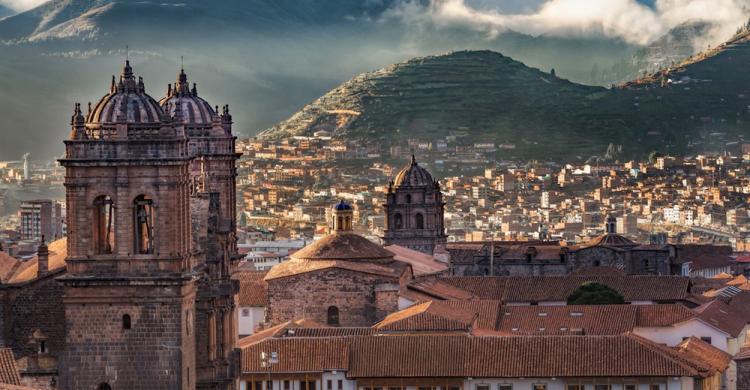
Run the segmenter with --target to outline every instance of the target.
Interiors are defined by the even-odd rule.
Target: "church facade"
[[[384,236],[382,238],[385,245],[398,245],[429,254],[433,254],[437,246],[445,246],[447,239],[444,223],[444,204],[439,183],[435,180],[429,172],[418,164],[413,155],[411,162],[398,173],[395,178],[389,185],[384,206],[386,217]]]
[[[68,237],[40,247],[38,256],[1,286],[3,341],[25,365],[24,370],[41,387],[55,386],[61,389],[234,389],[239,373],[239,353],[236,347],[236,295],[239,286],[230,276],[238,261],[235,228],[235,140],[228,108],[215,109],[197,95],[197,87],[187,88],[187,76],[181,70],[174,88],[159,102],[147,94],[143,80],[135,76],[127,60],[119,79],[113,76],[108,93],[96,104],[89,104],[87,113],[76,103],[61,165],[65,167]]]

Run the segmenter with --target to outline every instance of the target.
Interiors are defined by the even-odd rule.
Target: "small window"
[[[484,384],[480,384],[476,385],[476,390],[490,390],[490,385]]]
[[[273,381],[266,381],[266,390],[273,390]]]
[[[710,337],[700,337],[701,340],[709,344],[711,344],[712,340],[712,338]]]
[[[403,227],[403,217],[400,213],[396,213],[394,216],[394,228],[397,229],[402,229]]]
[[[105,383],[101,383],[98,387],[98,390],[112,390],[111,386],[109,384]]]
[[[288,380],[284,380],[283,385],[283,389],[286,390],[290,390],[290,381]]]
[[[39,347],[39,353],[41,354],[45,354],[48,352],[47,349],[46,341],[44,340],[40,340],[38,345]]]
[[[114,246],[114,234],[113,223],[115,219],[113,201],[109,196],[98,196],[94,202],[94,226],[93,226],[95,254],[111,254]]]
[[[327,390],[331,390],[333,389],[333,385],[332,380],[327,380]]]
[[[571,384],[567,385],[567,390],[585,390],[585,386],[581,384]]]
[[[547,385],[542,383],[543,384],[534,384],[533,386],[533,390],[545,390],[547,389]]]
[[[122,317],[122,326],[124,330],[128,330],[131,329],[131,318],[129,314],[124,314]]]
[[[250,310],[246,308],[242,309],[242,316],[245,317],[249,317],[250,315]]]
[[[611,388],[611,386],[610,385],[602,384],[598,384],[594,385],[594,390],[610,390]]]
[[[408,204],[412,203],[412,199],[411,194],[407,194],[406,197],[406,203]]]
[[[625,384],[624,386],[624,390],[636,390],[637,388],[638,387],[634,384]]]
[[[512,390],[512,384],[499,384],[498,389],[499,390]]]
[[[338,380],[337,383],[337,389],[339,390],[343,390],[343,380]]]
[[[660,390],[660,385],[658,384],[651,384],[650,386],[649,384],[649,389],[652,390]]]
[[[330,306],[327,311],[327,324],[330,326],[339,326],[339,309],[335,306]]]
[[[415,219],[416,229],[424,229],[424,218],[422,214],[421,213],[417,213],[415,216]]]

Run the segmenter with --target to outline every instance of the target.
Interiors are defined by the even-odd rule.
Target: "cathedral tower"
[[[135,77],[127,60],[118,81],[113,77],[108,93],[84,115],[79,104],[75,107],[69,139],[65,141],[65,157],[59,161],[66,169],[65,180],[68,230],[67,251],[67,273],[59,279],[63,283],[66,330],[66,349],[60,363],[61,389],[194,389],[196,380],[196,347],[194,329],[196,283],[195,260],[191,254],[190,185],[190,159],[187,140],[182,123],[164,112],[158,102],[146,94],[143,80]]]
[[[224,106],[220,114],[218,106],[214,109],[207,101],[200,97],[195,83],[190,87],[185,71],[181,68],[174,86],[168,85],[166,96],[160,100],[161,108],[183,126],[188,140],[188,152],[192,160],[190,168],[193,252],[198,264],[196,271],[201,275],[196,296],[195,336],[197,348],[197,389],[231,389],[238,374],[239,354],[235,348],[237,333],[235,328],[236,308],[235,297],[240,287],[231,279],[232,271],[241,258],[238,254],[235,231],[236,223],[236,161],[239,155],[235,153],[235,138],[232,134],[232,121],[228,106]]]
[[[194,183],[202,177],[206,179],[203,184],[205,192],[217,192],[220,196],[221,213],[226,218],[232,219],[232,226],[236,225],[236,161],[239,156],[235,151],[235,145],[236,137],[232,135],[232,119],[228,105],[224,105],[219,113],[219,106],[213,108],[209,103],[198,95],[197,84],[193,83],[191,87],[184,69],[181,69],[173,87],[170,83],[167,88],[167,95],[160,100],[160,105],[167,114],[178,119],[183,123],[188,142],[189,155],[194,158],[191,164],[190,175]]]
[[[411,162],[398,173],[394,181],[389,184],[386,201],[384,205],[386,216],[386,227],[383,238],[385,245],[398,245],[430,254],[434,252],[436,245],[444,245],[447,241],[444,228],[444,204],[439,184],[427,170],[418,165],[413,155]]]

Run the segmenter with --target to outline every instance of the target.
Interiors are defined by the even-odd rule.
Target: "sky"
[[[532,35],[575,35],[616,37],[633,44],[645,45],[660,37],[674,27],[686,21],[699,19],[714,22],[714,27],[702,44],[714,44],[722,41],[732,34],[736,28],[747,20],[750,0],[513,0],[431,0],[429,8],[420,6],[414,1],[407,1],[391,10],[391,17],[403,19],[412,24],[428,23],[440,27],[463,26],[473,28],[492,36],[507,30],[512,30]]]

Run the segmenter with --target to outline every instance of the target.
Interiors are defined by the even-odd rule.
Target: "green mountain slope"
[[[288,119],[260,134],[261,138],[280,138],[293,135],[309,135],[319,130],[331,131],[335,136],[375,143],[394,142],[410,138],[429,140],[457,133],[467,132],[466,143],[491,141],[516,144],[515,156],[544,158],[582,158],[603,154],[609,144],[623,145],[625,156],[642,156],[653,150],[677,153],[692,152],[708,146],[721,149],[722,144],[747,135],[749,118],[745,100],[747,85],[742,65],[750,61],[747,42],[741,42],[730,52],[712,56],[686,66],[683,72],[699,74],[702,79],[691,88],[680,79],[670,84],[646,80],[612,89],[575,84],[522,64],[498,53],[487,51],[466,51],[437,56],[418,58],[373,72],[360,75],[329,92]],[[708,138],[719,133],[718,143]]]

